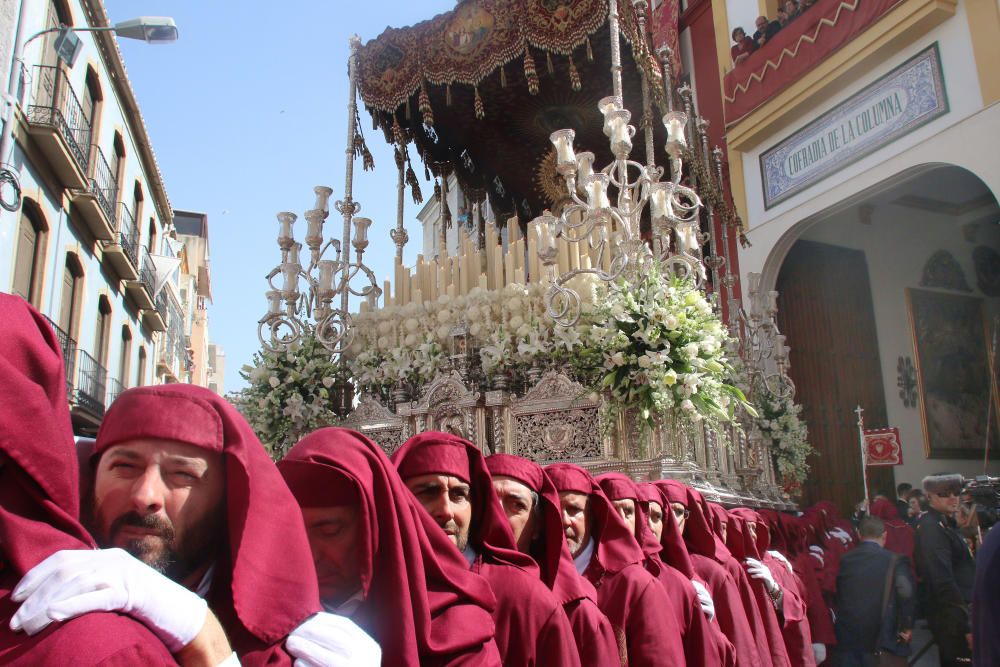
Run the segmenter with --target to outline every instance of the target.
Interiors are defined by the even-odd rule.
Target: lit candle
[[[601,99],[598,104],[598,108],[604,117],[604,125],[603,129],[606,136],[611,137],[611,127],[609,123],[609,115],[616,111],[620,110],[621,106],[617,98],[613,96],[609,96]]]
[[[290,248],[289,247],[288,263],[297,265],[301,266],[300,257],[300,252],[302,247],[301,243],[296,242],[292,244]]]
[[[287,296],[297,292],[299,273],[301,269],[300,264],[287,262],[281,265],[281,271],[284,277],[283,292]]]
[[[571,129],[561,129],[554,132],[550,135],[550,139],[556,150],[558,167],[576,166],[576,158],[573,147],[573,141],[575,137],[575,132]]]
[[[677,248],[678,252],[683,253],[692,254],[699,246],[697,239],[698,232],[695,223],[681,223],[676,226]]]
[[[593,164],[595,157],[592,152],[587,151],[576,155],[578,177],[578,182],[585,183],[593,173]]]
[[[610,180],[608,174],[596,173],[590,177],[586,184],[588,199],[588,205],[593,209],[605,209],[610,207],[610,203],[607,194],[607,190]]]
[[[277,218],[279,222],[279,228],[278,245],[284,247],[294,241],[293,232],[293,225],[297,218],[296,214],[289,212],[282,212],[277,214]]]
[[[354,228],[355,226],[354,236],[352,243],[355,247],[355,248],[363,250],[368,245],[367,232],[372,223],[371,219],[363,217],[354,217]]]
[[[328,201],[333,192],[332,188],[325,186],[317,186],[313,188],[316,195],[315,203],[313,208],[328,213],[329,209],[328,205]]]
[[[655,183],[650,186],[650,195],[649,199],[650,203],[651,218],[654,222],[663,223],[668,219],[670,213],[669,194],[670,187],[668,183],[659,182],[661,183]]]
[[[687,145],[685,133],[685,128],[687,121],[687,116],[684,112],[674,111],[663,116],[662,120],[667,132],[667,136],[666,149],[667,153],[673,155]]]
[[[268,313],[271,315],[276,315],[281,313],[282,309],[282,295],[281,291],[275,290],[268,290],[265,295],[268,302]]]
[[[631,150],[632,149],[630,128],[633,132],[635,130],[628,125],[632,114],[627,110],[618,110],[609,114],[606,119],[611,131],[610,137],[613,151],[618,152]]]
[[[320,260],[318,263],[318,277],[319,289],[321,293],[326,292],[332,292],[334,277],[338,269],[338,262],[334,260]]]

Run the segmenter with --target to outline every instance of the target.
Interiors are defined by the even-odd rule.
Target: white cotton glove
[[[826,646],[821,643],[813,643],[812,646],[816,664],[818,665],[823,662],[826,658],[827,654]]]
[[[810,545],[809,548],[810,555],[818,559],[820,563],[825,565],[825,559],[824,552],[823,548],[817,545]]]
[[[776,595],[780,589],[772,574],[767,566],[756,559],[748,558],[745,561],[748,573],[752,578],[760,580],[771,595]]]
[[[320,612],[309,618],[290,633],[285,643],[287,649],[295,659],[293,667],[379,667],[381,663],[381,650],[378,644],[349,618],[325,612]]]
[[[699,604],[703,612],[710,622],[714,620],[715,616],[715,609],[714,602],[708,589],[699,581],[692,579],[691,581],[696,592]]]
[[[767,553],[784,564],[790,573],[794,574],[794,570],[792,565],[785,556],[781,553],[777,551],[773,550],[769,550]]]
[[[101,550],[64,550],[55,553],[30,570],[13,590],[12,600],[22,603],[10,621],[10,629],[35,635],[53,621],[64,621],[90,612],[115,611],[127,614],[147,625],[164,643],[171,652],[177,652],[192,641],[203,628],[207,613],[207,603],[195,593],[174,582],[120,548]]]
[[[839,527],[835,527],[828,532],[828,535],[835,538],[839,540],[846,546],[850,544],[852,540],[852,536],[843,529]]]

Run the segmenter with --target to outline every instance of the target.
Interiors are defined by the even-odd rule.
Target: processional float
[[[721,149],[712,150],[690,86],[676,86],[677,42],[654,49],[647,24],[652,18],[646,1],[586,0],[565,3],[530,0],[465,0],[452,11],[408,29],[390,29],[364,46],[351,38],[345,194],[333,206],[344,220],[340,239],[323,237],[332,189],[317,186],[315,206],[305,213],[307,262],[293,233],[294,213],[278,213],[281,262],[269,275],[268,310],[258,326],[262,345],[269,350],[287,349],[310,326],[344,371],[330,391],[341,424],[359,429],[391,453],[411,435],[429,429],[462,434],[488,453],[507,452],[541,462],[571,459],[596,473],[617,469],[638,479],[679,478],[722,503],[788,508],[752,412],[735,403],[680,400],[700,396],[697,382],[709,383],[717,354],[731,382],[751,398],[758,390],[786,396],[795,390],[787,374],[788,349],[776,325],[776,293],[760,294],[753,275],[745,310],[733,261],[741,223],[725,199]],[[396,248],[396,275],[381,288],[363,260],[371,224],[352,197],[355,159],[372,162],[362,134],[356,99],[359,93],[377,128],[393,146],[397,170],[397,220],[389,235]],[[608,315],[608,304],[674,298],[671,286],[691,292],[678,310],[725,323],[716,336],[701,337],[685,376],[695,380],[662,410],[630,403],[628,382],[662,374],[681,326],[666,307]],[[419,257],[414,267],[403,266],[405,192],[422,201],[410,150],[421,158],[428,180],[434,176],[438,214],[434,257]],[[638,320],[656,322],[664,342],[640,346],[637,375],[617,371],[612,334]],[[631,157],[636,130],[625,102],[639,104],[643,161]],[[600,71],[610,65],[610,82]]]

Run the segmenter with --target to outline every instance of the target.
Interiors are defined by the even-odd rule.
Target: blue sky
[[[406,27],[454,7],[454,0],[362,2],[304,0],[225,2],[214,0],[104,0],[112,23],[141,15],[173,16],[181,37],[171,45],[153,46],[130,40],[119,42],[151,139],[172,206],[178,209],[205,212],[209,217],[213,302],[209,312],[209,335],[226,350],[226,391],[243,386],[237,371],[258,348],[256,322],[266,309],[264,276],[278,263],[276,212],[287,210],[299,214],[295,236],[301,241],[305,226],[303,212],[313,205],[315,184],[333,187],[332,203],[344,195],[348,36],[357,33],[364,43],[380,34],[387,26]],[[396,173],[391,151],[362,107],[362,127],[376,162],[376,172],[365,172],[356,163],[354,197],[362,206],[361,214],[374,220],[365,259],[381,281],[390,276],[394,249],[388,234],[395,223]],[[403,259],[412,264],[420,248],[415,217],[418,208],[407,195],[406,217],[411,239]],[[340,222],[334,210],[325,227],[339,236]],[[426,198],[433,188],[422,187]]]

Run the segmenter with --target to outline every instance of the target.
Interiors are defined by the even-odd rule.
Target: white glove
[[[760,580],[764,585],[767,590],[772,596],[777,594],[780,588],[769,569],[766,565],[755,559],[749,558],[745,560],[748,573],[752,578]]]
[[[846,546],[850,544],[852,540],[852,536],[843,529],[839,527],[835,527],[828,532],[828,536],[834,537],[842,542]]]
[[[164,643],[171,652],[177,652],[192,641],[204,627],[207,611],[207,602],[195,593],[169,579],[120,548],[101,550],[63,550],[55,553],[33,568],[21,580],[11,595],[14,602],[23,602],[10,621],[10,629],[35,635],[53,621],[64,621],[90,612],[117,611],[127,614],[147,625]]]
[[[820,565],[825,567],[825,560],[823,555],[821,551],[814,551],[810,549],[809,555],[816,559],[820,564]]]
[[[766,552],[776,559],[780,561],[786,566],[790,573],[794,574],[794,570],[793,567],[786,557],[782,553],[772,550]]]
[[[827,654],[826,646],[821,643],[813,643],[812,647],[814,654],[816,664],[818,665],[823,662],[826,658]]]
[[[381,663],[381,650],[378,644],[349,618],[325,612],[320,612],[309,618],[290,633],[285,643],[287,649],[295,659],[293,667],[379,667]]]
[[[715,619],[715,611],[714,602],[708,589],[699,581],[693,579],[691,580],[697,595],[699,603],[703,612],[710,622]]]

